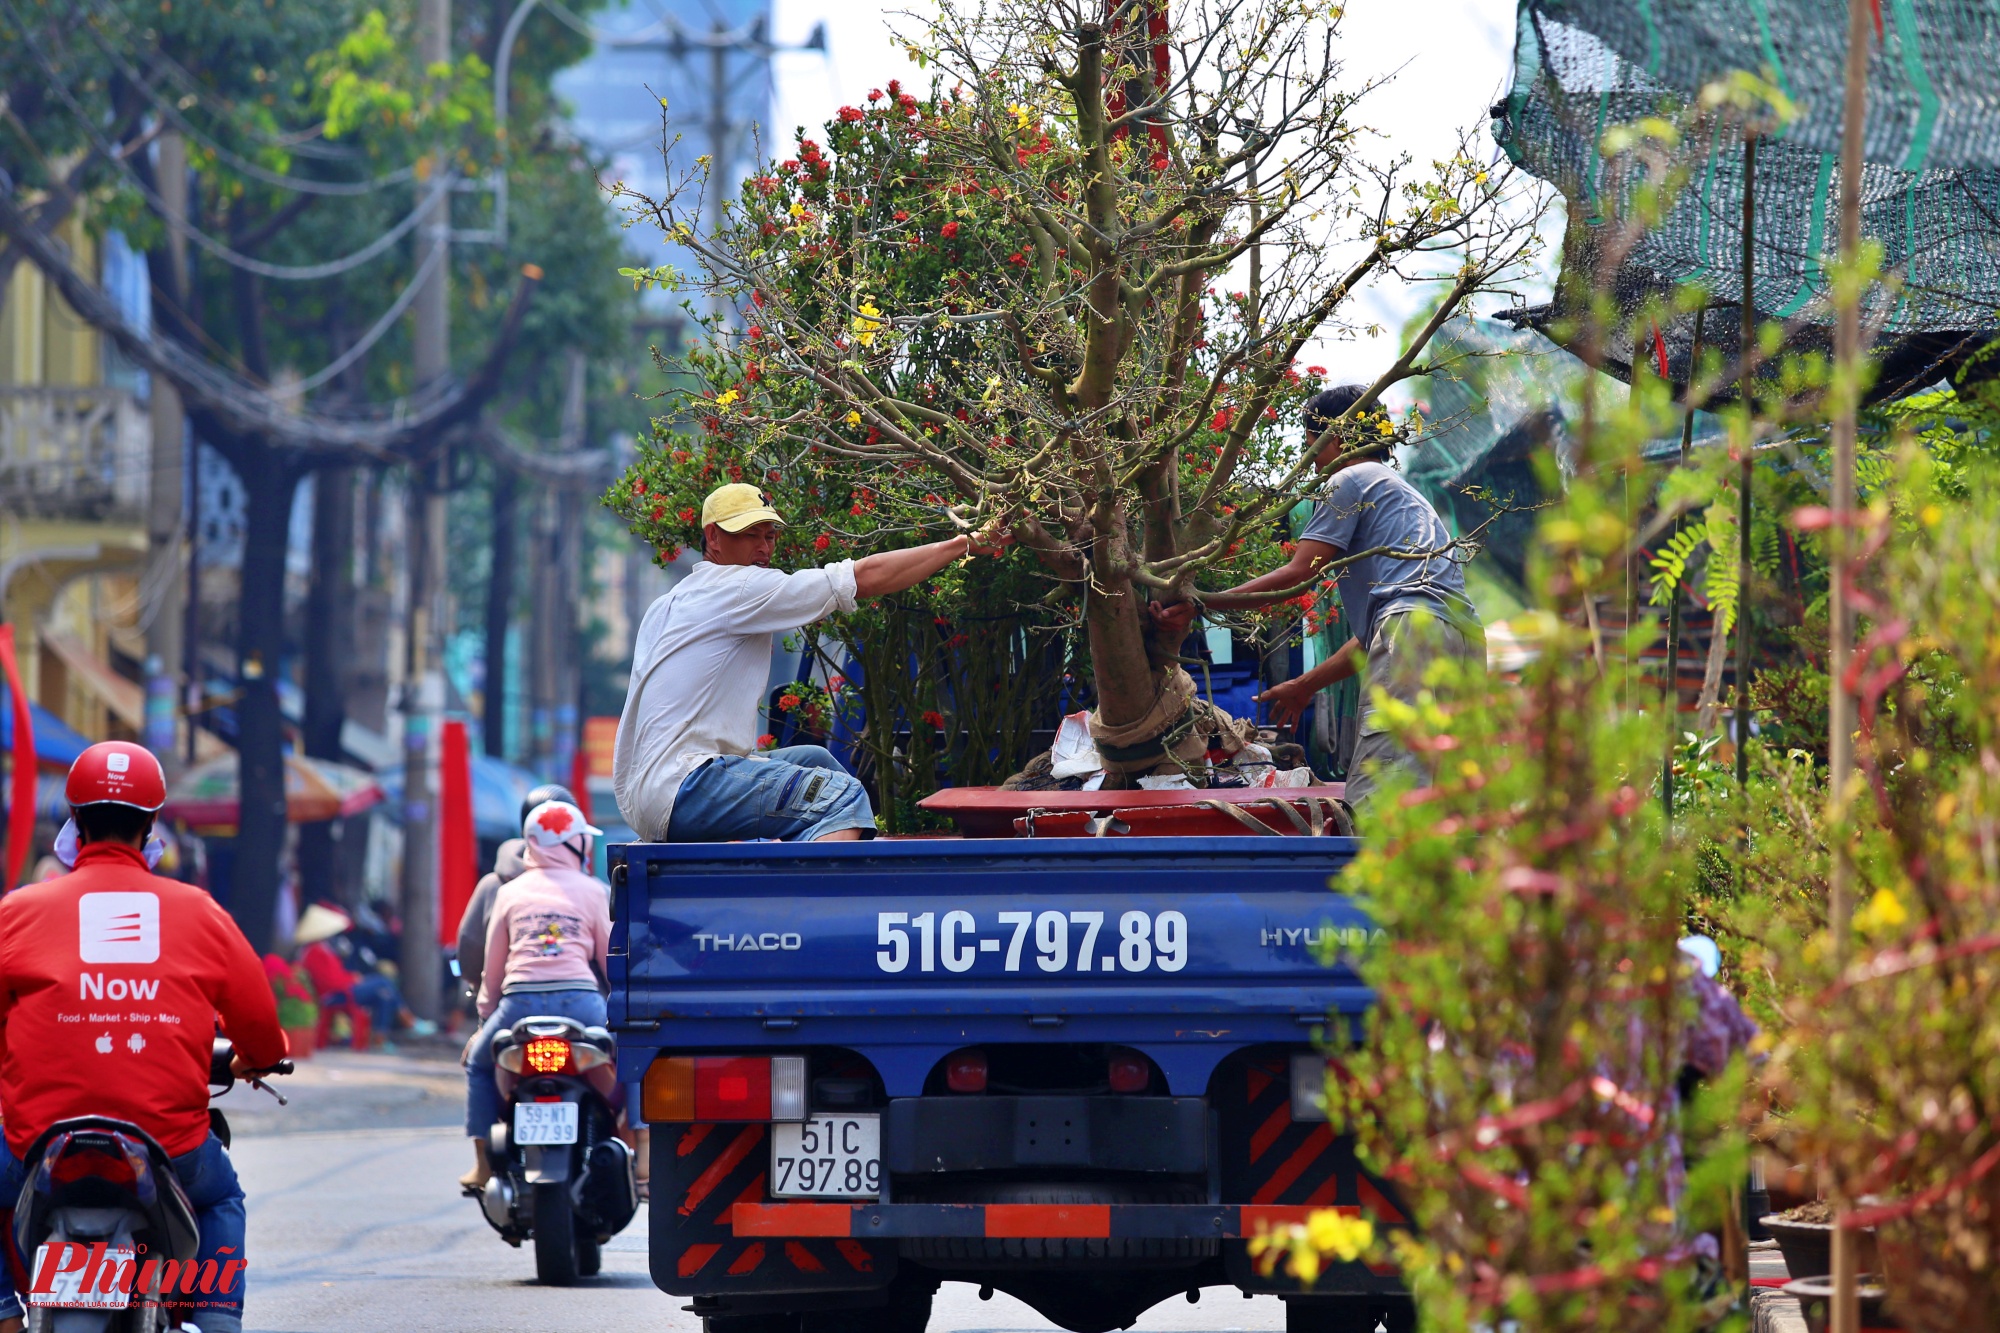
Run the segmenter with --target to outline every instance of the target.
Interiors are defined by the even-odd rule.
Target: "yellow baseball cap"
[[[762,522],[773,522],[783,526],[785,522],[768,503],[765,495],[756,488],[747,484],[735,483],[722,486],[709,494],[704,501],[701,516],[702,527],[714,524],[732,534]]]

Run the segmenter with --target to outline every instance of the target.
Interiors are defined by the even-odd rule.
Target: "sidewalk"
[[[368,1128],[403,1129],[463,1126],[466,1080],[457,1059],[458,1044],[441,1040],[399,1045],[397,1052],[356,1052],[342,1048],[324,1049],[298,1064],[295,1075],[271,1080],[271,1086],[284,1093],[291,1104],[281,1107],[276,1099],[241,1082],[217,1102],[237,1137]]]

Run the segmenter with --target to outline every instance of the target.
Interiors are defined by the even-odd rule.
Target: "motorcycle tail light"
[[[807,1060],[800,1056],[772,1057],[770,1075],[770,1118],[774,1121],[803,1121],[808,1118],[807,1097]]]
[[[1108,1079],[1111,1090],[1115,1093],[1136,1093],[1145,1091],[1151,1082],[1151,1071],[1149,1063],[1143,1056],[1131,1051],[1120,1051],[1112,1054],[1108,1063]]]
[[[524,1070],[537,1074],[557,1074],[574,1071],[571,1043],[561,1038],[536,1038],[527,1042],[520,1048],[523,1052]]]
[[[772,1060],[768,1057],[705,1056],[696,1058],[694,1073],[694,1100],[695,1118],[704,1121],[768,1121],[772,1117]]]
[[[575,1067],[580,1072],[588,1071],[602,1066],[612,1061],[612,1055],[598,1047],[586,1044],[572,1044],[570,1054]]]
[[[1296,1122],[1321,1122],[1327,1120],[1326,1090],[1327,1060],[1319,1054],[1294,1054],[1290,1061],[1290,1084],[1291,1118]]]
[[[985,1091],[988,1079],[988,1061],[985,1052],[978,1050],[968,1050],[955,1053],[948,1058],[946,1066],[946,1080],[948,1088],[955,1093],[979,1093]]]
[[[695,1060],[690,1057],[655,1058],[644,1074],[641,1087],[641,1106],[644,1119],[650,1123],[681,1123],[695,1121]]]

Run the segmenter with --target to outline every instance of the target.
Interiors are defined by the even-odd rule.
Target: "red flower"
[[[753,291],[752,300],[753,306],[760,307],[764,306],[765,300],[763,294],[759,291]]]
[[[886,85],[888,95],[892,98],[900,98],[902,95],[902,87],[899,80],[892,80]]]
[[[757,325],[751,325],[746,331],[747,337],[754,340],[762,337],[763,333],[761,326]]]
[[[821,533],[815,537],[813,545],[816,551],[824,551],[828,549],[830,545],[830,539],[827,534]]]
[[[849,511],[852,516],[861,516],[864,512],[863,506],[856,502]]]
[[[663,518],[664,510],[664,506],[656,506],[652,512],[652,519],[657,522]]]
[[[881,89],[871,89],[867,95],[867,100],[871,102],[878,101],[883,97],[883,93]]]
[[[636,480],[633,484],[632,490],[634,495],[644,495],[648,492],[644,480]]]
[[[1026,261],[1023,252],[1017,251],[1009,256],[1008,262],[1012,264],[1025,266]]]
[[[768,733],[760,735],[757,739],[757,744],[760,749],[769,748],[775,745],[775,735]]]
[[[695,517],[695,510],[691,507],[680,509],[678,516],[682,522],[692,522]]]
[[[1229,429],[1232,418],[1232,410],[1224,407],[1216,412],[1210,423],[1211,429],[1218,431],[1225,431]]]
[[[789,692],[780,696],[778,703],[781,710],[789,711],[798,708],[803,700],[797,694]]]
[[[1324,377],[1327,373],[1327,368],[1320,366],[1308,366],[1307,373],[1315,376]]]
[[[903,222],[908,220],[909,216],[907,211],[898,209],[893,215],[895,221]]]
[[[863,119],[864,114],[858,107],[846,106],[839,109],[838,115],[840,120],[845,123],[855,123]]]
[[[1151,161],[1151,167],[1156,172],[1164,172],[1168,170],[1171,164],[1169,158],[1164,154],[1156,154]]]
[[[941,229],[941,236],[945,239],[955,239],[959,232],[960,224],[955,221],[945,223]]]
[[[944,719],[940,713],[934,710],[927,710],[921,714],[921,720],[932,728],[942,730],[945,724]]]

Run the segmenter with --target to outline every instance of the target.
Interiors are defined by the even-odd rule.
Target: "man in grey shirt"
[[[1318,465],[1334,474],[1332,485],[1299,537],[1289,561],[1276,570],[1221,592],[1198,594],[1193,602],[1152,609],[1156,620],[1185,628],[1198,605],[1228,610],[1264,607],[1299,595],[1330,561],[1352,556],[1337,572],[1338,591],[1352,635],[1333,655],[1310,670],[1257,696],[1280,726],[1295,722],[1315,693],[1355,673],[1358,654],[1366,654],[1370,685],[1403,702],[1415,701],[1430,662],[1442,655],[1484,663],[1484,636],[1446,525],[1428,501],[1390,466],[1362,453],[1327,428],[1361,398],[1363,386],[1342,386],[1321,392],[1307,406],[1304,419],[1308,447],[1319,445]],[[1370,705],[1365,709],[1346,785],[1350,805],[1365,802],[1387,768],[1401,766],[1426,779],[1425,769],[1395,743]]]

